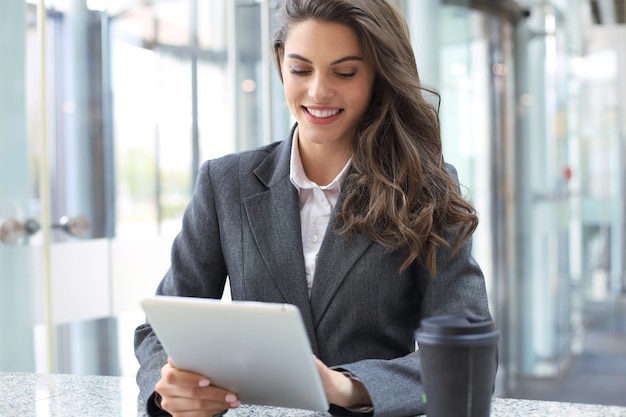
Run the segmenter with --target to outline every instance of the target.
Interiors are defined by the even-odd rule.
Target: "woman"
[[[173,243],[172,266],[157,289],[157,294],[220,298],[228,275],[233,299],[295,304],[301,311],[331,408],[375,416],[409,416],[424,413],[419,356],[415,351],[414,333],[423,317],[447,314],[489,315],[483,274],[471,256],[470,238],[478,222],[472,206],[461,197],[454,170],[444,164],[437,112],[424,98],[405,21],[385,0],[286,0],[280,12],[282,26],[275,35],[274,53],[289,108],[297,123],[287,140],[208,162],[202,167],[191,203],[185,213],[182,230]],[[136,330],[136,353],[141,366],[137,377],[142,396],[155,416],[162,409],[175,416],[212,416],[241,404],[235,394],[210,385],[210,377],[179,371],[168,360],[147,323]]]

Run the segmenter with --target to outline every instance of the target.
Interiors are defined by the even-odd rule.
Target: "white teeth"
[[[333,116],[339,113],[340,109],[330,110],[316,110],[308,108],[307,107],[307,111],[314,116],[320,118],[325,118]]]

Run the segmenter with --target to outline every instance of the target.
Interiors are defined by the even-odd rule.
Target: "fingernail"
[[[235,394],[230,393],[225,396],[225,401],[232,404],[233,403],[238,401],[238,400]]]
[[[202,387],[206,387],[210,385],[210,381],[207,379],[203,379],[198,382],[198,386]]]

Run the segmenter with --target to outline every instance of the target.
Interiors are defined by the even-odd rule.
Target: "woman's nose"
[[[320,74],[316,74],[311,78],[311,82],[309,88],[309,96],[317,102],[323,102],[328,99],[332,97],[334,93],[334,89],[330,81],[325,75]]]

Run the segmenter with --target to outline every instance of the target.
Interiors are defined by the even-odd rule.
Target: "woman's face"
[[[286,39],[281,56],[281,67],[285,96],[290,109],[297,121],[301,147],[307,147],[313,144],[324,145],[331,145],[335,148],[352,149],[355,128],[365,113],[371,100],[375,75],[373,68],[366,62],[356,34],[349,26],[312,20],[307,20],[293,25]]]

